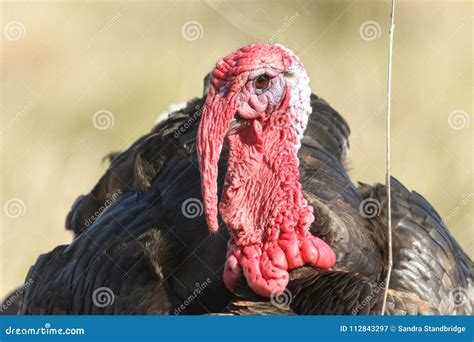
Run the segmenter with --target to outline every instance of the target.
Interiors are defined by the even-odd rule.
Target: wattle
[[[314,219],[312,207],[304,199],[299,181],[298,160],[296,153],[297,136],[290,126],[282,128],[271,126],[262,131],[262,125],[257,119],[250,123],[246,123],[228,137],[229,147],[229,165],[220,205],[220,213],[230,232],[230,240],[228,246],[227,261],[224,271],[224,281],[229,290],[234,290],[238,279],[243,273],[249,285],[257,294],[268,297],[278,295],[283,292],[289,281],[289,270],[308,264],[324,268],[332,267],[335,262],[335,254],[325,242],[309,233],[309,228]]]

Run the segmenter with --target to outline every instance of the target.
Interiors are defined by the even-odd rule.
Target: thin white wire
[[[391,99],[392,67],[393,44],[393,40],[395,25],[394,26],[395,10],[395,0],[392,0],[391,3],[389,41],[389,50],[388,73],[387,98],[387,107],[386,130],[386,177],[387,199],[387,211],[388,243],[388,262],[383,301],[381,315],[384,315],[386,310],[386,305],[390,280],[391,276],[393,262],[392,239],[391,205],[391,181],[390,183],[391,175]]]

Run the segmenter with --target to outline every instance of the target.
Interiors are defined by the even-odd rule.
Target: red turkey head
[[[221,217],[228,227],[230,236],[226,264],[224,271],[224,283],[232,291],[242,272],[252,290],[263,296],[279,295],[285,289],[289,279],[288,270],[307,264],[324,268],[332,267],[335,262],[335,254],[327,244],[309,233],[309,228],[314,219],[311,207],[303,197],[298,168],[299,162],[297,154],[311,109],[309,79],[301,62],[290,50],[280,45],[270,45],[256,44],[239,49],[218,62],[212,74],[211,84],[198,131],[197,149],[200,168],[206,220],[210,231],[216,232],[218,228],[217,169],[224,138],[228,139],[229,151],[228,169],[219,206]]]

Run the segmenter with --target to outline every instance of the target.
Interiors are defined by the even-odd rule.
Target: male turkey
[[[182,314],[190,313],[271,314],[380,314],[386,270],[386,188],[382,185],[353,185],[344,166],[348,150],[349,129],[344,119],[323,100],[311,94],[306,73],[299,59],[289,50],[279,45],[256,44],[239,49],[218,62],[206,84],[204,98],[191,100],[185,107],[172,113],[124,152],[112,155],[109,169],[90,193],[77,199],[67,219],[67,227],[76,233],[74,241],[41,256],[27,275],[35,281],[26,291],[22,309],[23,314]],[[394,249],[394,264],[388,299],[388,313],[393,314],[471,314],[472,262],[448,232],[440,217],[426,200],[392,179],[392,210]],[[204,203],[205,215],[186,212],[189,202]],[[89,228],[85,221],[105,205],[106,209]],[[111,298],[104,306],[96,296],[106,288]],[[452,300],[453,289],[465,296],[461,302]],[[366,212],[366,203],[376,203],[375,214]],[[116,192],[122,193],[111,205],[105,202]],[[278,299],[286,295],[290,300],[281,304]],[[222,220],[217,219],[218,205]]]

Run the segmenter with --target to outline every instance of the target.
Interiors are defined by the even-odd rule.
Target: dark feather
[[[113,155],[109,168],[90,193],[82,196],[74,203],[65,225],[76,234],[74,241],[40,257],[28,274],[35,282],[26,291],[22,309],[23,314],[317,314],[380,314],[381,301],[380,288],[386,274],[386,212],[385,187],[379,184],[355,186],[349,178],[345,165],[349,147],[349,127],[343,118],[323,100],[312,94],[311,101],[313,111],[299,152],[301,179],[305,196],[315,210],[316,221],[311,229],[312,233],[327,241],[337,253],[337,263],[335,269],[323,271],[305,267],[292,271],[289,289],[293,300],[286,306],[274,306],[271,300],[257,296],[243,286],[234,294],[228,293],[221,279],[226,255],[227,231],[223,226],[218,234],[210,235],[202,215],[191,219],[182,213],[182,204],[191,197],[201,201],[200,179],[196,155],[195,138],[204,99],[195,99],[156,125],[150,133],[137,140],[128,150]],[[444,314],[473,312],[470,306],[462,308],[450,306],[450,289],[459,287],[467,290],[472,282],[472,262],[450,235],[438,214],[419,194],[409,191],[393,179],[393,213],[395,264],[389,293],[388,308],[390,314]],[[381,205],[380,216],[369,219],[360,214],[360,204],[367,198],[375,198]],[[97,306],[93,299],[94,291],[102,287],[110,288],[115,302],[104,307]],[[219,163],[219,174],[224,176],[226,168],[226,147]],[[119,190],[122,194],[111,203],[106,201]],[[98,217],[94,216],[101,208],[105,208]],[[94,217],[90,225],[85,224],[90,217]],[[222,176],[218,186],[222,190]]]

